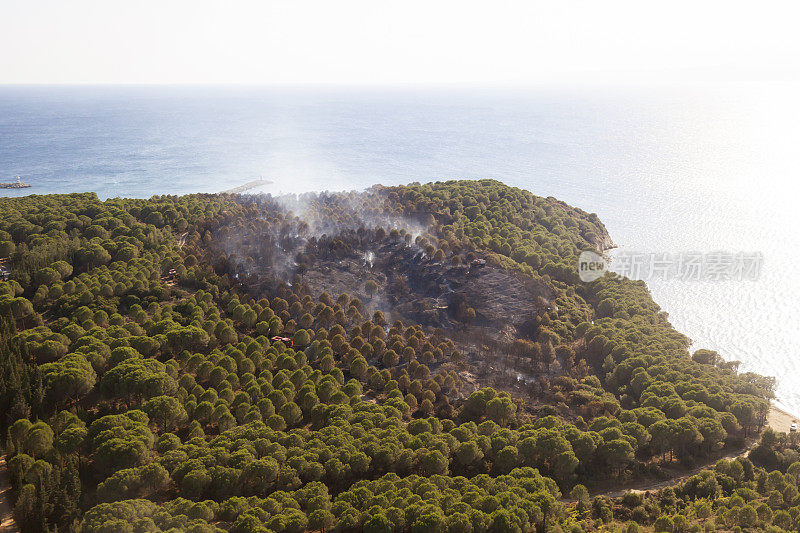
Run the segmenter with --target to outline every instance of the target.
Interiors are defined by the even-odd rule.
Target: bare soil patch
[[[19,529],[13,517],[12,490],[9,478],[6,460],[6,455],[0,456],[0,533],[18,533]]]

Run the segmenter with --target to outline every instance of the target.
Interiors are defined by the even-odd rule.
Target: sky
[[[795,2],[676,1],[564,1],[374,0],[261,0],[257,1],[181,0],[0,0],[0,84],[529,84],[559,82],[752,81],[800,79],[800,49]]]

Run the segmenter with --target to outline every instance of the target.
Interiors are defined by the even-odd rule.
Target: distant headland
[[[0,188],[7,189],[24,188],[28,188],[32,186],[21,181],[21,177],[17,175],[16,181],[10,182],[0,183]]]
[[[232,194],[241,193],[254,188],[265,185],[271,184],[272,182],[268,180],[264,180],[262,177],[257,180],[251,181],[237,187],[220,192],[223,194],[226,193]]]

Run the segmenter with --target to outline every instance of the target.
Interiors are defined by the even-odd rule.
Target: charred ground
[[[465,385],[461,393],[466,395],[483,385],[521,392],[535,405],[548,395],[546,381],[563,373],[563,369],[573,366],[572,354],[557,354],[549,333],[540,327],[558,318],[558,289],[549,279],[524,273],[501,264],[497,255],[476,250],[473,246],[451,243],[434,235],[435,228],[424,226],[425,213],[406,218],[387,207],[386,194],[370,192],[357,196],[323,195],[290,200],[267,198],[252,199],[253,210],[249,222],[221,228],[210,243],[218,273],[228,274],[247,292],[256,298],[279,293],[282,286],[293,287],[313,296],[347,294],[357,302],[358,312],[369,318],[380,312],[389,324],[399,321],[418,325],[452,339],[462,357],[457,363],[430,364],[432,372],[456,367]],[[340,216],[321,218],[319,212],[336,213]]]

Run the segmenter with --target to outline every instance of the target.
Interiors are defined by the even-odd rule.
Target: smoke
[[[380,239],[379,234],[388,235],[394,230],[403,235],[412,248],[418,248],[414,241],[418,236],[426,234],[427,228],[422,222],[402,215],[394,210],[382,188],[375,187],[360,191],[336,192],[314,192],[274,196],[270,194],[246,195],[242,200],[255,209],[255,217],[247,223],[227,227],[220,231],[217,247],[235,268],[236,273],[249,275],[267,273],[281,281],[289,283],[303,270],[304,256],[327,256],[335,252],[337,246],[352,247],[359,250],[365,264],[371,268],[376,260],[373,248]],[[428,235],[429,240],[435,239]]]
[[[420,222],[393,212],[384,191],[379,188],[370,188],[363,191],[328,192],[316,192],[297,194],[285,194],[273,198],[288,214],[306,222],[308,229],[308,236],[334,236],[348,230],[355,231],[362,228],[367,229],[383,228],[387,233],[392,229],[402,230],[412,235],[412,240],[428,229]]]

